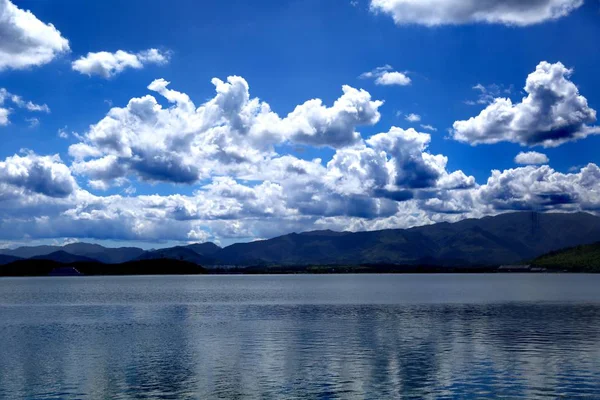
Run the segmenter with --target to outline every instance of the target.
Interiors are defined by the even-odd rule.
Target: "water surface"
[[[487,398],[600,398],[600,275],[522,274],[495,274],[487,275],[393,275],[122,277],[25,278],[0,279],[0,399],[73,399],[340,398],[409,398],[442,399]]]

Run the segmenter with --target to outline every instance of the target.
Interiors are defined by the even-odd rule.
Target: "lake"
[[[554,274],[485,274],[477,275],[334,275],[16,278],[0,279],[0,399],[130,399],[287,398],[449,399],[492,398],[511,399],[600,398],[600,275]]]

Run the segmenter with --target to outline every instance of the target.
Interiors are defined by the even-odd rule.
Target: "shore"
[[[123,264],[77,263],[70,264],[24,263],[18,265],[0,266],[0,277],[83,276],[99,276],[174,275],[261,275],[326,274],[460,274],[503,273],[579,273],[592,271],[557,268],[543,268],[525,265],[485,266],[445,266],[423,265],[392,265],[388,264],[366,265],[335,265],[267,266],[208,266],[204,267],[179,261],[167,260],[161,262],[153,261],[150,266],[146,263]]]

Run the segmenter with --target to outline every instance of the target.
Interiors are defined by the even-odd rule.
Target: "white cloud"
[[[356,126],[376,124],[380,117],[378,108],[384,103],[372,100],[368,92],[344,86],[342,96],[330,107],[325,107],[319,99],[310,100],[298,106],[283,119],[271,110],[270,106],[256,98],[251,99],[247,82],[243,78],[233,76],[224,81],[213,79],[217,94],[214,98],[197,107],[186,94],[169,89],[167,81],[160,79],[151,83],[148,88],[162,95],[173,105],[164,109],[152,95],[131,99],[125,108],[112,108],[106,117],[90,128],[83,142],[70,146],[69,153],[77,159],[73,167],[75,172],[86,175],[93,180],[108,181],[134,174],[144,180],[189,183],[217,174],[245,175],[274,156],[274,145],[288,142],[339,148],[358,143],[361,139]]]
[[[389,14],[398,25],[416,24],[428,26],[467,24],[476,23],[502,24],[506,25],[525,26],[539,23],[564,17],[583,4],[584,0],[536,0],[532,1],[516,0],[428,0],[371,0],[371,11]]]
[[[0,88],[0,126],[7,125],[10,123],[8,116],[11,114],[11,109],[5,108],[8,101],[13,105],[19,108],[24,109],[31,112],[41,112],[50,113],[50,108],[46,104],[40,105],[31,102],[23,100],[21,96],[16,95],[9,92],[4,88]],[[32,118],[27,121],[35,120],[40,121],[36,118]]]
[[[67,130],[67,129],[66,125],[64,128],[59,128],[57,134],[61,139],[67,139],[69,138],[69,134]]]
[[[490,144],[505,141],[531,146],[540,145],[547,147],[554,147],[569,141],[580,139],[592,134],[600,133],[600,129],[586,125],[596,122],[596,111],[589,107],[586,98],[579,94],[578,88],[568,79],[573,71],[567,68],[560,62],[553,64],[541,62],[533,73],[529,75],[524,89],[528,95],[519,103],[513,104],[509,98],[497,98],[477,116],[463,121],[456,121],[453,125],[452,137],[457,140],[475,145],[485,143]]]
[[[324,177],[327,187],[331,190],[344,195],[365,195],[401,201],[406,201],[418,196],[421,190],[443,190],[468,189],[475,185],[474,177],[467,177],[461,170],[450,173],[446,171],[447,158],[442,155],[433,155],[426,151],[431,139],[429,134],[417,132],[413,129],[404,130],[393,126],[390,131],[372,136],[363,144],[337,151],[327,165],[327,172]]]
[[[292,142],[317,146],[343,147],[358,142],[360,138],[360,134],[354,130],[357,125],[373,125],[379,121],[380,117],[378,109],[383,103],[382,101],[372,101],[371,96],[368,92],[343,85],[343,95],[337,100],[331,108],[324,107],[319,99],[311,100],[299,106],[285,118],[281,122],[280,126],[283,133]]]
[[[195,227],[189,231],[187,235],[188,239],[191,241],[203,243],[209,241],[210,237],[211,239],[211,234],[200,227]]]
[[[0,173],[0,239],[13,240],[69,237],[154,242],[170,241],[245,240],[319,228],[346,230],[366,230],[409,227],[443,221],[454,221],[468,217],[478,217],[516,210],[531,210],[596,211],[600,205],[600,168],[591,164],[572,174],[559,173],[546,166],[530,166],[502,171],[494,171],[485,185],[473,185],[462,190],[445,190],[443,182],[464,175],[459,171],[439,177],[433,192],[422,188],[421,195],[398,202],[385,198],[375,198],[367,193],[385,182],[398,163],[370,146],[340,149],[327,167],[286,156],[272,160],[281,168],[272,175],[278,182],[266,180],[256,185],[244,184],[229,177],[215,177],[192,195],[136,196],[95,196],[76,186],[60,191],[61,196],[49,197],[49,186],[63,187],[59,179],[46,179],[52,175],[46,172],[61,161],[55,156],[46,161],[45,173],[6,172],[10,169],[3,164]],[[16,166],[15,171],[36,171],[29,163],[41,156],[28,155],[25,162],[19,158],[4,162]],[[405,142],[423,143],[423,138],[416,134],[393,132],[389,141],[400,135]],[[329,180],[328,175],[341,173],[341,180]],[[40,174],[47,184],[38,184]]]
[[[12,102],[15,106],[34,112],[42,112],[49,113],[50,111],[49,107],[46,104],[40,105],[27,101],[23,100],[21,96],[13,94],[9,92],[4,88],[0,88],[0,105],[2,105],[7,101]]]
[[[137,69],[141,69],[147,64],[155,64],[162,65],[168,63],[170,56],[168,52],[161,52],[156,49],[151,49],[135,53],[131,53],[121,50],[112,53],[104,51],[98,52],[90,52],[85,57],[81,57],[72,63],[72,69],[88,76],[96,75],[107,79],[116,76],[128,68]]]
[[[375,79],[375,85],[381,85],[389,86],[391,85],[406,86],[411,84],[411,79],[404,73],[393,71],[393,69],[389,64],[384,66],[375,68],[374,70],[361,74],[360,77],[362,79]]]
[[[484,207],[490,208],[494,211],[521,210],[535,210],[542,211],[553,210],[576,211],[596,211],[600,205],[600,168],[594,164],[589,164],[577,173],[565,174],[557,172],[548,166],[529,166],[502,171],[494,170],[486,185],[482,186],[478,194],[479,200]]]
[[[534,151],[529,152],[520,152],[514,159],[515,163],[525,165],[529,165],[546,164],[550,163],[548,157],[544,154]]]
[[[12,100],[19,108],[23,108],[29,111],[34,112],[41,112],[50,113],[50,108],[45,104],[41,105],[35,104],[30,101],[24,102],[20,96],[12,95]]]
[[[404,203],[416,204],[417,200],[412,200],[414,191],[427,190],[442,193],[460,188],[469,190],[474,184],[473,178],[464,176],[460,171],[449,173],[445,172],[446,157],[428,154],[426,150],[430,139],[428,134],[395,128],[356,145],[338,149],[329,163],[324,167],[318,159],[311,161],[300,160],[289,155],[272,157],[257,164],[248,164],[238,173],[263,182],[256,184],[245,184],[231,176],[212,176],[209,183],[204,185],[192,195],[150,196],[94,196],[81,189],[76,189],[67,200],[45,200],[22,209],[20,216],[10,214],[6,203],[0,203],[0,217],[5,216],[16,226],[10,235],[18,236],[25,232],[35,237],[93,237],[99,239],[107,237],[118,240],[199,240],[210,237],[215,239],[269,237],[287,232],[311,229],[317,221],[348,219],[375,226],[376,221],[390,218],[408,207]],[[98,174],[99,180],[91,180],[89,185],[95,189],[106,189],[103,179],[113,178],[121,185],[125,185],[120,163],[113,161],[118,158],[109,155],[89,161],[88,167],[91,174]],[[185,102],[181,94],[166,94]],[[420,173],[402,170],[415,166]],[[405,218],[402,223],[412,220]],[[88,149],[80,149],[84,154]]]
[[[29,11],[20,9],[9,0],[0,0],[0,71],[6,69],[22,69],[45,64],[50,62],[58,55],[69,51],[69,43],[53,25],[42,22],[33,14]]]
[[[396,71],[390,72],[385,72],[376,78],[375,83],[378,85],[394,85],[405,86],[410,85],[411,79],[404,74]]]
[[[448,157],[430,152],[431,134],[394,127],[363,140],[356,130],[357,125],[376,123],[381,102],[373,100],[367,92],[345,86],[339,99],[328,107],[319,100],[309,100],[282,118],[266,103],[250,96],[247,82],[242,77],[230,77],[225,81],[214,79],[216,95],[197,107],[187,94],[170,89],[167,81],[155,80],[148,88],[165,98],[171,105],[165,108],[151,95],[131,99],[125,107],[116,107],[87,131],[80,142],[70,146],[69,151],[74,161],[69,169],[57,155],[43,156],[29,152],[0,160],[0,240],[69,238],[152,242],[220,240],[224,242],[272,237],[280,234],[323,228],[354,230],[400,228],[517,210],[596,211],[600,209],[600,169],[594,163],[570,174],[559,173],[547,166],[530,166],[502,171],[493,171],[486,184],[479,185],[461,170],[448,171]],[[136,179],[196,185],[192,194],[139,195],[134,192]],[[278,155],[278,145],[304,143],[308,146],[328,145],[334,149],[330,160],[303,160],[290,155]],[[77,185],[72,173],[86,176],[88,191]],[[93,194],[117,185],[119,195]],[[165,186],[161,190],[179,191],[178,185]]]
[[[0,126],[4,126],[8,124],[9,122],[9,117],[8,119],[9,113],[10,113],[8,109],[2,108],[0,106]]]
[[[29,128],[36,128],[38,125],[39,127],[40,122],[38,118],[26,118],[26,122],[30,123],[29,124]]]
[[[137,58],[144,64],[147,63],[161,64],[165,64],[169,62],[170,56],[170,52],[162,52],[157,49],[152,48],[147,50],[142,51],[137,54]]]
[[[346,195],[358,195],[366,193],[370,194],[379,189],[384,189],[388,184],[390,180],[390,172],[387,165],[388,160],[385,151],[377,151],[364,145],[356,147],[338,150],[327,164],[327,173],[323,176],[327,186],[338,193]]]
[[[487,105],[493,103],[496,98],[501,96],[510,95],[514,89],[512,85],[506,87],[503,85],[493,84],[485,86],[479,83],[471,88],[479,93],[478,97],[476,101],[470,100],[464,101],[468,105]]]
[[[437,131],[437,128],[433,127],[432,125],[426,124],[421,124],[421,127],[426,130],[433,131]]]
[[[0,183],[7,184],[17,188],[21,188],[31,192],[41,194],[52,197],[65,197],[71,194],[78,187],[68,167],[64,165],[58,155],[50,156],[39,156],[32,152],[28,152],[22,156],[16,155],[6,158],[5,161],[0,161]]]
[[[393,126],[389,132],[374,135],[365,142],[376,151],[385,152],[389,157],[388,166],[390,173],[393,190],[436,188],[442,179],[446,179],[446,189],[465,188],[474,185],[474,177],[467,177],[462,173],[453,175],[450,179],[446,170],[448,158],[442,155],[433,155],[426,151],[432,138],[429,134],[417,132],[413,129],[404,130]]]
[[[407,121],[412,122],[420,122],[421,120],[421,116],[417,114],[411,113],[405,117],[406,122]]]
[[[199,206],[196,198],[187,202],[175,212],[177,220],[260,218],[298,218],[310,219],[339,216],[367,218],[390,216],[397,212],[398,202],[413,199],[414,191],[431,190],[442,191],[471,188],[475,180],[459,171],[446,173],[447,157],[426,152],[431,137],[427,134],[397,128],[374,136],[364,143],[355,131],[356,123],[375,123],[379,117],[377,110],[381,103],[372,100],[367,92],[345,87],[343,95],[328,109],[318,100],[311,100],[299,106],[285,118],[281,118],[265,103],[250,98],[247,83],[240,77],[230,77],[227,82],[213,80],[217,90],[216,97],[197,108],[186,94],[168,89],[168,81],[156,80],[149,87],[175,105],[167,109],[162,108],[152,96],[132,99],[126,108],[113,108],[107,117],[92,127],[85,137],[85,142],[70,146],[70,154],[76,158],[72,170],[90,178],[89,186],[97,190],[105,190],[110,184],[123,185],[123,180],[132,175],[145,180],[181,183],[193,183],[200,179],[212,179],[195,195],[215,200],[210,207]],[[324,168],[319,159],[307,161],[276,154],[272,145],[286,142],[319,145],[325,143],[338,148],[331,161]],[[264,182],[252,187],[241,184],[240,179]],[[305,131],[322,138],[318,140],[306,136]]]

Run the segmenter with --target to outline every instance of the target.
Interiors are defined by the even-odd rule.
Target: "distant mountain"
[[[339,233],[328,231],[319,231],[300,234],[294,233],[267,240],[231,245],[213,255],[221,264],[244,265],[369,264],[383,264],[474,265],[495,265],[520,262],[560,248],[600,241],[600,218],[586,213],[575,214],[518,212],[479,219],[469,219],[454,223],[442,223],[403,230],[390,230],[350,233]]]
[[[30,260],[39,260],[54,261],[62,264],[81,263],[92,263],[97,261],[93,259],[88,257],[80,256],[68,253],[62,250],[60,250],[49,254],[30,258]]]
[[[540,267],[550,269],[555,269],[586,272],[600,272],[600,241],[593,244],[578,246],[565,249],[549,253],[539,257],[532,261],[531,265],[535,267]]]
[[[112,264],[121,263],[134,260],[144,253],[142,249],[133,247],[107,248],[97,244],[77,243],[72,243],[61,248],[65,251],[72,254],[87,257],[103,263]]]
[[[133,247],[109,248],[97,244],[79,243],[74,243],[63,246],[46,246],[20,247],[16,249],[12,249],[0,250],[0,255],[11,256],[26,259],[32,258],[41,259],[46,259],[49,254],[61,251],[77,256],[87,257],[96,261],[109,264],[127,262],[135,259],[144,253],[142,249]]]
[[[166,260],[176,260],[204,266],[285,266],[336,265],[340,266],[375,265],[397,265],[410,266],[419,265],[452,267],[489,266],[526,262],[547,253],[569,247],[600,242],[600,218],[586,213],[545,213],[519,212],[478,219],[469,219],[454,223],[441,223],[413,228],[362,232],[336,232],[328,230],[289,234],[267,240],[236,244],[223,248],[211,243],[196,244],[149,251],[136,248],[124,248],[114,249],[92,244],[76,243],[62,247],[50,246],[24,247],[7,251],[0,251],[5,256],[54,260],[62,262],[88,262],[97,261],[108,264],[117,264],[129,261]]]
[[[216,260],[209,256],[205,256],[198,253],[188,246],[187,247],[177,246],[175,247],[148,251],[139,256],[136,260],[156,260],[167,259],[184,261],[200,265],[215,264]]]
[[[61,247],[57,246],[51,246],[43,245],[41,246],[26,246],[20,247],[16,249],[4,249],[0,250],[0,254],[8,255],[25,259],[38,256],[45,255],[61,250]]]
[[[215,244],[211,242],[207,242],[205,243],[201,243],[193,244],[186,246],[185,247],[185,248],[193,250],[195,252],[200,255],[206,256],[210,256],[216,253],[221,250],[221,247],[220,247]]]

